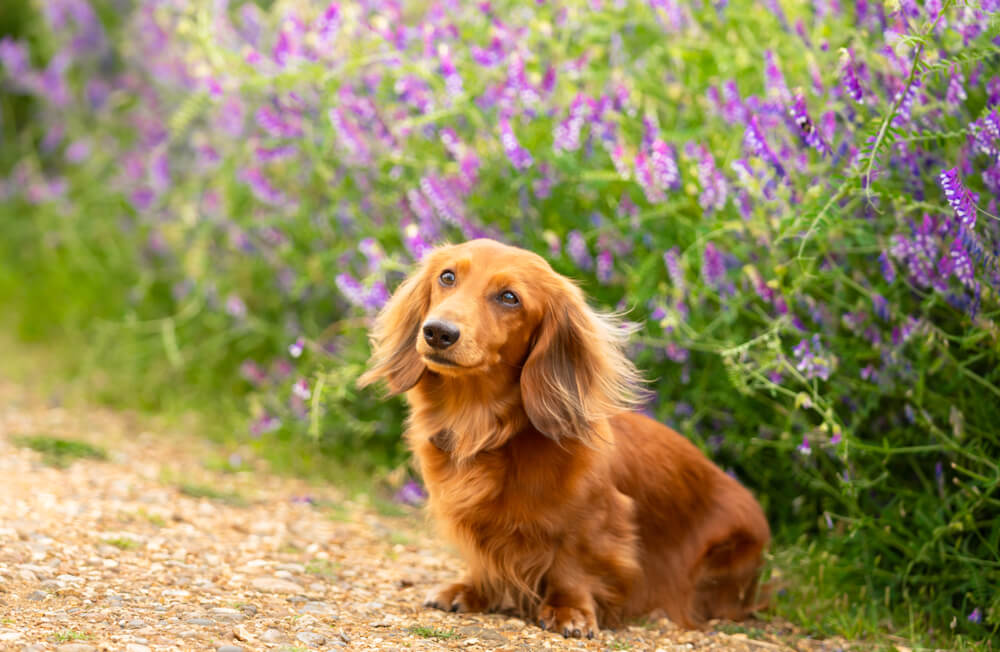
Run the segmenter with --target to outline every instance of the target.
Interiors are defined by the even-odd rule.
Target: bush
[[[135,391],[155,402],[169,386],[250,398],[250,436],[270,441],[311,437],[324,451],[343,456],[362,449],[381,464],[398,462],[402,407],[353,388],[367,354],[365,327],[407,269],[435,241],[490,236],[539,251],[562,273],[581,279],[596,304],[624,309],[643,326],[633,354],[654,381],[658,399],[648,409],[697,441],[758,493],[782,538],[805,534],[828,543],[831,565],[888,605],[920,604],[931,624],[980,636],[1000,628],[1000,493],[1000,378],[997,322],[1000,242],[1000,51],[996,1],[871,4],[747,2],[423,3],[244,4],[162,3],[122,12],[76,0],[46,2],[46,27],[30,52],[13,38],[0,43],[6,90],[35,98],[39,117],[18,137],[4,112],[5,138],[20,141],[5,187],[7,258],[0,288],[25,308],[21,329],[35,331],[41,323],[93,328],[104,364],[137,368],[145,380]],[[59,292],[40,305],[36,292]]]

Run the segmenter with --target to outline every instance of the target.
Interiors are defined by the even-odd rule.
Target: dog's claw
[[[573,630],[572,635],[575,638],[581,638],[582,634],[581,630],[577,628]]]
[[[544,620],[543,619],[539,619],[538,621],[538,625],[543,631],[547,631],[547,626]]]
[[[453,612],[458,612],[460,606],[458,602],[455,602],[450,605],[450,611]]]
[[[571,637],[571,633],[568,627],[563,629],[562,633],[564,637],[565,638],[569,638]]]
[[[593,631],[588,631],[586,637],[587,639],[591,640],[594,638],[594,634]]]

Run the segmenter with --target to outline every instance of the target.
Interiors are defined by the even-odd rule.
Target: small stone
[[[211,611],[212,616],[216,621],[225,622],[236,622],[244,619],[243,613],[238,610],[230,608],[213,608]]]
[[[27,600],[37,601],[41,601],[45,599],[47,595],[44,591],[36,590],[27,595]]]
[[[96,652],[97,648],[91,645],[76,643],[67,643],[57,647],[57,652]]]
[[[251,582],[251,586],[254,590],[265,593],[290,594],[296,594],[301,591],[301,587],[297,584],[286,579],[261,577],[262,578],[256,578]]]
[[[28,569],[23,568],[18,570],[18,576],[21,580],[34,583],[38,581],[38,578],[34,572]]]
[[[151,648],[145,645],[134,643],[130,643],[126,645],[125,652],[151,652]]]
[[[20,652],[43,652],[46,650],[46,646],[40,643],[36,643],[23,647]]]
[[[216,652],[245,652],[244,648],[238,646],[228,645],[222,645],[217,648]]]
[[[0,641],[12,641],[17,640],[23,637],[23,635],[21,632],[9,630],[0,630]]]
[[[239,607],[245,616],[251,617],[256,615],[258,610],[256,606],[252,604],[246,604]]]
[[[203,626],[214,626],[216,622],[211,619],[198,617],[196,618],[192,618],[185,620],[189,624]]]
[[[250,642],[253,640],[253,636],[249,633],[243,625],[236,625],[233,629],[232,635],[236,639],[240,641],[246,642]]]
[[[278,644],[286,641],[287,637],[280,631],[276,629],[267,629],[261,636],[261,640],[267,643]]]
[[[335,614],[335,610],[327,603],[319,601],[310,601],[300,606],[297,610],[301,613],[306,613],[330,616]]]
[[[125,623],[124,627],[130,629],[138,629],[146,626],[146,624],[143,620],[139,619],[133,619]]]
[[[319,646],[324,644],[327,639],[323,635],[311,632],[299,632],[296,636],[296,640],[311,646]]]

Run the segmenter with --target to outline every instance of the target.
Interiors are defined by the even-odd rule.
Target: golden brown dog
[[[640,376],[621,350],[627,333],[617,320],[589,309],[580,290],[535,254],[486,239],[433,250],[395,293],[377,319],[372,336],[374,355],[361,384],[384,380],[392,393],[405,392],[411,408],[407,436],[429,491],[429,510],[463,552],[469,570],[460,581],[434,589],[426,604],[455,611],[511,610],[567,636],[593,636],[595,630],[660,608],[679,625],[695,628],[711,618],[741,619],[758,606],[757,577],[770,530],[760,506],[745,488],[710,462],[693,444],[672,430],[629,409],[637,404]]]

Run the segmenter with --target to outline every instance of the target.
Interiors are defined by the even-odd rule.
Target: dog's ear
[[[525,410],[534,427],[547,436],[557,440],[568,437],[589,441],[595,436],[595,424],[618,412],[635,407],[642,401],[641,377],[632,362],[624,355],[623,348],[629,334],[619,319],[611,315],[597,313],[587,305],[580,290],[567,280],[560,278],[559,288],[548,294],[550,298],[521,375],[521,392]]]
[[[376,318],[370,337],[372,348],[372,355],[369,361],[369,369],[358,378],[358,385],[363,387],[383,379],[392,396],[407,391],[418,383],[426,368],[416,349],[416,339],[429,306],[430,298],[430,287],[426,280],[427,265],[423,265],[400,285]]]

